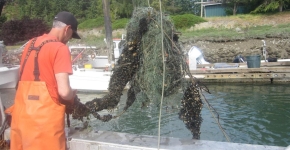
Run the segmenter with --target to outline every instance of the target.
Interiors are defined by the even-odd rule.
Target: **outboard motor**
[[[233,61],[233,63],[241,63],[246,62],[243,60],[245,60],[243,56],[241,55],[237,55]]]
[[[203,56],[202,52],[198,47],[194,46],[188,51],[188,53],[189,61],[193,59],[196,59],[197,64],[211,64],[205,60]]]

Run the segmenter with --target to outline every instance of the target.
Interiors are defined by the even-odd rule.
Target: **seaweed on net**
[[[103,98],[96,98],[86,103],[85,105],[92,114],[97,118],[104,121],[108,121],[113,118],[117,117],[123,113],[133,104],[136,99],[136,95],[142,95],[140,99],[152,101],[157,101],[161,99],[162,91],[162,87],[164,87],[164,96],[167,97],[178,93],[178,90],[182,88],[184,92],[184,96],[181,100],[181,109],[179,115],[180,119],[184,122],[187,128],[192,132],[193,138],[199,139],[200,131],[200,127],[202,120],[200,113],[203,105],[200,96],[201,87],[191,74],[186,63],[184,53],[178,41],[178,37],[177,32],[169,17],[166,16],[157,12],[151,7],[139,8],[135,9],[132,17],[127,26],[126,42],[123,51],[118,60],[117,64],[113,70],[109,85],[108,92]],[[128,93],[127,101],[122,113],[116,116],[112,116],[108,115],[104,116],[100,116],[97,112],[105,109],[114,109],[118,104],[123,91],[128,82],[130,84],[131,88],[127,91]],[[184,78],[187,74],[190,78],[189,83],[185,78]],[[163,25],[163,33],[161,32],[161,20]],[[162,56],[164,51],[165,61],[163,62]],[[163,65],[165,65],[165,75],[163,71]],[[163,73],[165,76],[165,81],[163,84]],[[162,34],[165,38],[161,41]],[[162,21],[160,15],[164,16]],[[81,114],[77,115],[80,119]],[[162,51],[162,43],[164,48]]]
[[[199,92],[200,92],[198,87],[192,83],[187,87],[187,88],[181,101],[181,108],[179,113],[179,117],[185,124],[188,129],[192,132],[194,140],[195,139],[199,139],[200,137],[200,128],[202,120],[201,114],[202,105],[203,105],[201,101]]]

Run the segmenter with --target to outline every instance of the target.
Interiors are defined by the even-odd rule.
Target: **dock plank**
[[[290,78],[290,73],[246,73],[244,74],[210,74],[204,75],[204,79],[246,79],[244,78],[253,79],[259,79],[257,78],[263,79],[280,78]]]
[[[201,69],[199,68],[195,70],[191,70],[189,71],[193,74],[211,74],[228,73],[290,73],[290,67],[264,67],[262,68],[221,68],[217,69],[207,68],[203,68]]]
[[[282,61],[280,62],[261,62],[260,66],[263,67],[281,66],[290,66],[290,61]],[[245,63],[223,63],[229,66],[237,66],[237,65],[241,67],[247,67],[247,64]],[[203,68],[208,67],[213,68],[215,65],[215,63],[211,64],[199,64],[198,63],[197,68]]]

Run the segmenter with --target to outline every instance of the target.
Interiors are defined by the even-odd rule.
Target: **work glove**
[[[83,121],[83,117],[88,117],[90,115],[90,111],[84,104],[80,102],[79,98],[76,96],[74,103],[74,107],[72,113],[72,118],[75,119]]]
[[[66,109],[65,110],[66,114],[72,114],[72,118],[75,119],[83,121],[83,117],[88,117],[90,113],[89,109],[83,104],[80,101],[80,100],[77,95],[76,95],[73,101],[73,102],[65,104],[66,105]]]
[[[65,104],[66,108],[65,109],[65,113],[68,114],[72,114],[74,110],[74,104]]]
[[[78,98],[76,95],[73,100],[67,101],[69,100],[62,100],[61,98],[60,103],[63,103],[61,104],[65,105],[65,113],[68,114],[72,114],[75,106],[75,101],[79,100],[78,99]]]

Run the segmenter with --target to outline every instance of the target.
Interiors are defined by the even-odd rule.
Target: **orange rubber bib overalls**
[[[39,80],[38,54],[41,49],[43,45],[49,42],[56,42],[56,40],[47,40],[41,43],[39,47],[34,47],[34,45],[36,38],[32,40],[31,44],[24,61],[21,69],[19,82],[14,105],[7,109],[5,112],[11,114],[12,118],[10,134],[11,138],[10,147],[11,150],[65,150],[66,148],[65,134],[64,131],[65,126],[64,119],[65,109],[65,105],[58,104],[54,102],[49,93],[45,82]],[[35,77],[34,81],[21,81],[21,77],[27,60],[32,50],[35,50],[34,65],[34,69],[33,73]]]

